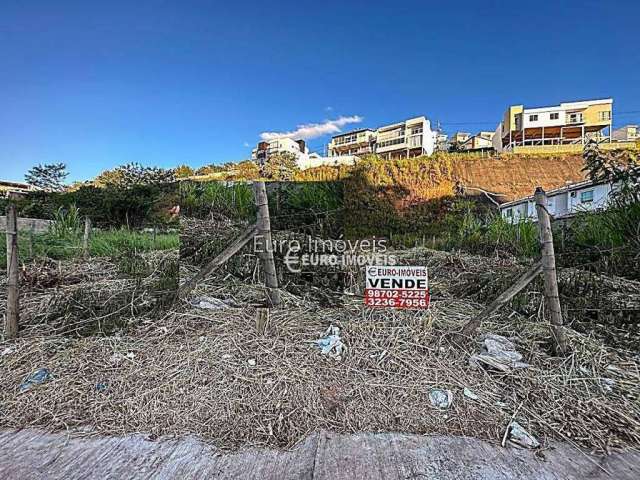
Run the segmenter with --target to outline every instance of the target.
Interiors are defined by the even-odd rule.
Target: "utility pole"
[[[19,327],[19,278],[18,255],[18,238],[17,215],[16,207],[15,203],[11,202],[8,205],[6,215],[6,239],[7,253],[6,257],[7,265],[7,300],[5,330],[5,339],[17,338]]]
[[[542,251],[542,267],[544,282],[545,301],[550,317],[551,331],[554,338],[554,346],[556,353],[564,355],[567,351],[567,341],[563,325],[563,321],[558,289],[553,240],[553,236],[550,218],[547,208],[548,203],[546,194],[541,187],[537,187],[534,195],[538,219],[539,232]]]
[[[261,260],[265,274],[265,284],[267,292],[267,301],[268,307],[275,307],[279,305],[281,301],[280,293],[278,289],[278,282],[273,253],[273,246],[271,234],[268,200],[264,181],[255,181],[254,186],[255,202],[257,209],[257,232],[255,242],[256,246],[261,245],[261,250],[259,256]]]

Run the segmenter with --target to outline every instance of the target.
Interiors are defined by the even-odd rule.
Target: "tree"
[[[59,163],[55,164],[40,164],[30,169],[25,176],[25,179],[27,183],[47,192],[62,192],[65,188],[64,181],[68,174],[65,163]]]
[[[300,171],[299,167],[297,165],[295,156],[293,154],[286,152],[270,155],[262,168],[262,172],[265,178],[277,181],[292,181],[296,173]]]
[[[620,204],[640,202],[640,157],[634,159],[634,154],[630,151],[602,153],[596,140],[590,140],[585,146],[583,153],[584,165],[583,169],[592,181],[597,182],[605,181],[616,186],[611,194],[611,198]]]
[[[181,165],[175,169],[175,174],[176,178],[185,178],[194,175],[194,171],[190,166],[186,165]]]
[[[136,163],[131,163],[126,165],[120,166],[112,170],[103,172],[94,180],[95,186],[128,188],[137,185],[154,185],[175,182],[175,171],[156,167],[146,167]]]
[[[260,170],[257,164],[253,161],[249,160],[246,160],[239,163],[232,168],[227,176],[227,180],[255,180],[260,178]]]

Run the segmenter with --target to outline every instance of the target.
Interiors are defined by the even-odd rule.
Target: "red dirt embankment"
[[[500,194],[502,201],[510,201],[532,195],[536,187],[540,186],[547,191],[564,186],[567,182],[571,183],[583,181],[587,178],[582,170],[584,163],[582,155],[535,156],[519,155],[514,155],[486,158],[472,158],[466,159],[456,158],[452,165],[453,174],[465,187],[478,188],[493,193]]]

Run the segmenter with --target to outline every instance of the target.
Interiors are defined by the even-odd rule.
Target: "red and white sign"
[[[366,267],[365,306],[380,308],[428,309],[430,300],[427,268],[418,266],[368,266]]]

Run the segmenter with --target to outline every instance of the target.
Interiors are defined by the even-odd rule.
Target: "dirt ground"
[[[469,436],[501,443],[510,422],[515,420],[544,445],[555,439],[602,452],[640,447],[640,359],[637,351],[611,347],[596,335],[568,330],[573,353],[562,359],[549,354],[550,335],[540,307],[540,292],[532,289],[520,304],[501,309],[480,330],[509,337],[530,367],[504,372],[472,367],[468,359],[480,348],[474,338],[462,344],[450,336],[492,299],[494,284],[507,283],[522,269],[515,261],[418,249],[401,253],[404,260],[429,266],[433,300],[429,311],[367,310],[358,296],[346,295],[340,308],[322,308],[312,295],[303,297],[284,291],[284,304],[272,313],[264,334],[255,329],[255,308],[245,306],[264,300],[261,284],[238,279],[223,271],[196,287],[190,298],[167,309],[134,310],[138,299],[154,302],[144,285],[154,285],[155,269],[146,281],[122,280],[106,260],[94,259],[85,264],[62,264],[60,280],[52,287],[39,287],[23,296],[25,330],[18,340],[0,342],[0,426],[8,428],[38,427],[53,431],[79,428],[102,434],[194,435],[227,451],[248,446],[292,447],[314,431],[325,430],[337,433],[392,432]],[[340,360],[322,354],[315,343],[331,325],[339,327],[345,350]],[[433,387],[452,391],[453,401],[447,410],[433,407],[428,396]],[[68,327],[78,317],[90,325],[109,325],[109,334],[58,327],[63,316]],[[47,368],[51,377],[24,393],[19,386],[34,370]],[[225,301],[215,309],[201,308],[192,301],[202,297]],[[65,298],[84,303],[85,308],[63,308]],[[111,293],[121,299],[118,307],[105,308]],[[186,277],[196,268],[183,264],[181,274]],[[75,275],[73,282],[64,282],[66,276]],[[463,393],[465,388],[473,392],[473,398]]]

